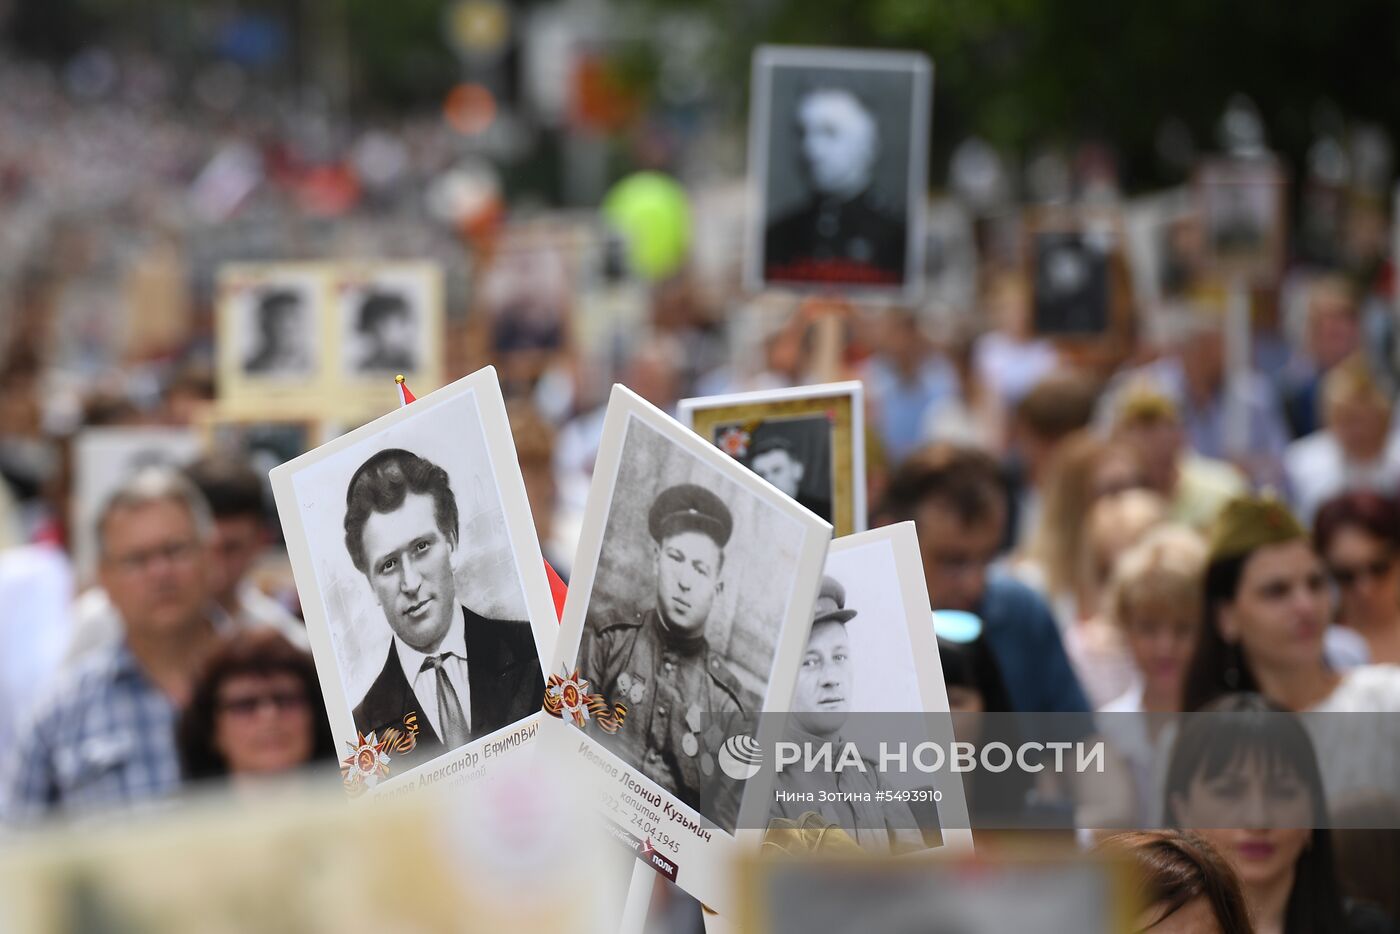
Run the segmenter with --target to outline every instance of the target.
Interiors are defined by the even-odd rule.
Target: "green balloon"
[[[634,271],[645,278],[654,280],[666,277],[680,267],[689,249],[691,233],[690,207],[684,190],[672,177],[656,172],[639,172],[628,176],[613,186],[604,199],[602,207],[603,216],[624,238],[630,265]]]

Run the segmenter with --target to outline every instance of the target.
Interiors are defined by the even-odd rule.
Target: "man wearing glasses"
[[[1024,584],[991,567],[999,553],[1007,518],[1007,498],[995,460],[979,450],[937,443],[912,454],[891,479],[884,510],[891,521],[915,520],[932,609],[971,611],[983,620],[985,638],[1003,674],[1016,711],[1070,713],[1088,712],[1088,702],[1068,661],[1053,614],[1043,597]]]
[[[12,823],[34,820],[51,812],[82,814],[166,796],[180,785],[180,767],[173,733],[178,710],[189,698],[193,665],[212,648],[218,636],[206,613],[208,544],[212,522],[205,499],[182,474],[167,468],[147,468],[126,481],[107,502],[98,520],[99,580],[122,622],[119,636],[95,648],[62,674],[0,764],[0,816]]]

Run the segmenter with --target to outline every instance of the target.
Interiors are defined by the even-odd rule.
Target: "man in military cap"
[[[726,505],[711,490],[685,483],[660,492],[649,511],[648,527],[653,543],[656,585],[655,602],[629,619],[590,621],[581,650],[582,674],[610,703],[626,703],[629,713],[616,735],[599,734],[602,742],[667,791],[726,830],[734,829],[741,788],[716,767],[721,744],[732,734],[750,732],[743,719],[757,707],[706,640],[706,628],[715,600],[723,591],[724,550],[733,531],[733,519]]]
[[[912,809],[902,801],[878,801],[877,794],[888,790],[874,761],[866,759],[864,772],[853,767],[830,771],[803,771],[801,761],[778,772],[776,790],[794,795],[793,800],[776,796],[772,817],[799,821],[804,812],[814,811],[827,821],[846,830],[867,851],[882,852],[921,849],[927,847]],[[815,752],[830,743],[833,763],[839,761],[846,742],[839,736],[849,717],[854,681],[847,624],[858,615],[856,610],[846,608],[845,588],[836,580],[826,575],[815,606],[812,627],[800,666],[785,740],[809,746]],[[822,791],[838,798],[822,802]],[[840,800],[849,792],[851,800]]]
[[[806,465],[795,450],[792,441],[778,430],[761,428],[755,432],[755,438],[748,455],[748,466],[752,471],[824,520],[832,521],[830,497],[815,497],[803,495],[803,482],[807,474]]]

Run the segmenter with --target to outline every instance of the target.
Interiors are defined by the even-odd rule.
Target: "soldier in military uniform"
[[[634,764],[650,779],[727,831],[734,830],[741,787],[717,768],[717,755],[728,736],[752,731],[747,719],[758,706],[706,641],[706,627],[715,599],[723,590],[724,550],[732,534],[733,520],[728,508],[715,494],[699,486],[684,483],[659,493],[649,512],[648,527],[654,543],[656,586],[655,604],[624,620],[590,621],[580,653],[583,675],[610,702],[624,702],[630,711],[615,735],[600,734],[599,739],[627,762]]]
[[[748,453],[748,465],[751,470],[824,520],[832,521],[831,501],[829,497],[805,495],[802,488],[807,473],[806,466],[795,449],[791,440],[777,427],[762,426],[754,432],[753,442]]]
[[[808,811],[849,832],[863,849],[875,852],[908,851],[927,847],[909,803],[874,800],[878,793],[888,790],[874,761],[866,758],[864,772],[852,766],[836,771],[804,771],[800,762],[779,771],[774,791],[813,794],[815,801],[775,799],[771,817],[799,821]],[[858,612],[847,608],[844,586],[829,576],[823,579],[805,652],[800,667],[785,741],[808,745],[815,752],[830,743],[833,763],[839,761],[845,745],[839,734],[849,717],[853,679],[846,625]],[[821,792],[854,793],[855,799],[820,802]],[[867,792],[873,800],[866,802],[859,797]]]
[[[872,185],[880,146],[878,123],[870,109],[857,95],[845,88],[825,87],[812,89],[800,98],[797,111],[800,151],[813,197],[796,209],[770,221],[765,233],[764,277],[772,281],[862,280],[871,284],[899,284],[904,278],[908,226],[902,220],[903,206],[886,204]]]

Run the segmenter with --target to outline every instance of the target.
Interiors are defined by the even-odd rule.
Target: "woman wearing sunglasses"
[[[1379,663],[1400,663],[1400,558],[1400,506],[1393,500],[1371,492],[1344,493],[1320,507],[1314,526],[1314,539],[1337,589],[1337,621],[1365,638],[1371,661]]]
[[[178,728],[178,741],[186,780],[227,778],[236,787],[253,787],[263,778],[291,773],[317,760],[333,760],[335,748],[320,700],[313,659],[276,632],[265,629],[237,634],[221,646],[205,663]]]

